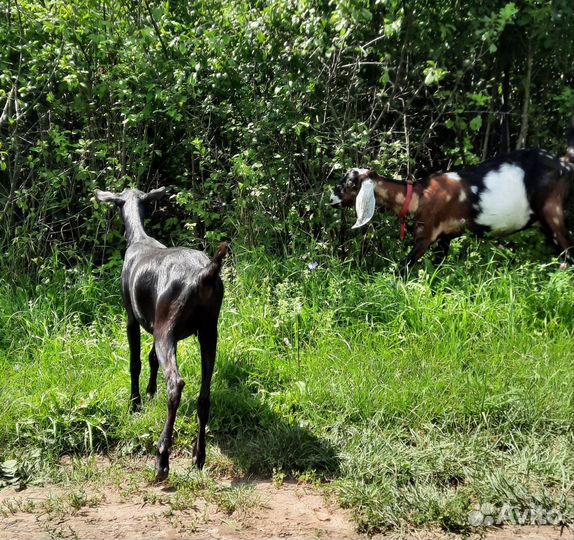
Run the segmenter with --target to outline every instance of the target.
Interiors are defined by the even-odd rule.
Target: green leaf
[[[470,122],[470,127],[474,132],[479,131],[482,126],[482,120],[481,116],[477,115]]]

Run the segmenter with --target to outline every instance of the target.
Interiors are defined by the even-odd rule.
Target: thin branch
[[[144,0],[144,2],[152,24],[155,32],[160,42],[165,57],[169,60],[170,58],[168,51],[162,37],[158,26],[153,16],[151,9],[147,0]]]
[[[0,117],[0,127],[3,125],[4,121],[8,118],[10,105],[14,91],[14,87],[13,85],[8,95],[2,113]]]

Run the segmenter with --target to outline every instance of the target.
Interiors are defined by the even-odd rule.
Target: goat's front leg
[[[155,396],[157,389],[157,376],[159,364],[155,348],[155,341],[149,353],[150,376],[146,392],[151,399]]]
[[[449,252],[450,248],[450,244],[452,239],[450,236],[441,235],[437,242],[437,246],[434,251],[433,264],[437,266],[443,263]]]
[[[140,335],[140,328],[139,324],[133,315],[128,314],[127,329],[127,334],[130,351],[130,364],[131,386],[131,393],[130,404],[132,411],[137,411],[141,406],[141,399],[139,387],[139,379],[141,371],[141,361],[140,354],[141,350]]]
[[[169,452],[172,442],[173,432],[177,411],[179,407],[182,393],[185,383],[180,374],[177,366],[176,355],[176,342],[171,338],[158,338],[155,342],[155,348],[158,360],[167,382],[168,412],[166,422],[158,443],[158,452],[156,462],[156,481],[161,482],[167,478],[169,471]]]
[[[202,379],[200,392],[197,405],[197,412],[199,424],[199,430],[194,448],[193,455],[195,463],[200,470],[204,467],[206,452],[205,448],[206,444],[205,438],[206,426],[209,418],[211,381],[216,359],[216,351],[218,335],[217,328],[212,328],[198,333],[198,337],[200,344],[202,368]]]
[[[415,244],[413,248],[409,254],[401,264],[399,270],[401,277],[406,278],[409,272],[412,267],[426,252],[431,244],[431,240],[430,236],[424,236],[420,236],[415,238]]]

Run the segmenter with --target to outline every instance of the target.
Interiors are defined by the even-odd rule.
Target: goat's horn
[[[163,186],[152,190],[146,194],[143,197],[145,201],[162,199],[161,198],[165,195],[166,189],[167,188],[163,187]]]
[[[119,196],[109,191],[104,191],[97,189],[96,189],[94,193],[97,200],[101,202],[116,203],[121,200]]]

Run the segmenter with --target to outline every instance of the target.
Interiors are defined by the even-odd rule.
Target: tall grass
[[[551,264],[509,262],[503,250],[488,250],[436,268],[429,265],[404,282],[388,271],[366,272],[350,263],[325,258],[314,271],[298,258],[277,260],[256,252],[236,252],[234,262],[223,271],[226,284],[210,425],[208,462],[214,470],[232,462],[234,470],[270,475],[274,470],[328,479],[343,504],[352,508],[360,529],[368,532],[411,526],[436,526],[465,531],[472,506],[485,502],[525,508],[537,504],[560,509],[566,521],[572,521],[573,466],[572,275]],[[0,282],[0,368],[3,374],[0,407],[0,445],[6,458],[20,459],[34,450],[47,463],[63,454],[102,451],[152,451],[166,414],[165,391],[136,415],[128,413],[129,383],[128,353],[117,266],[66,270],[52,260],[35,285],[12,279]],[[187,384],[178,418],[176,450],[189,450],[196,430],[195,401],[199,389],[200,371],[197,343],[192,339],[179,344],[179,366]],[[145,335],[144,354],[152,341]],[[143,378],[148,374],[144,356]]]

